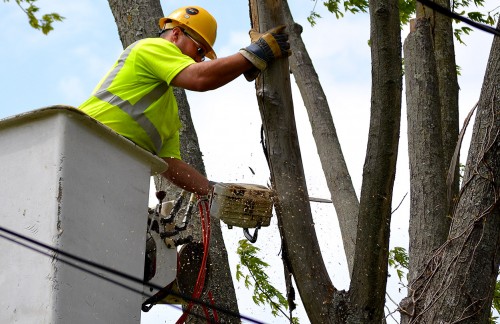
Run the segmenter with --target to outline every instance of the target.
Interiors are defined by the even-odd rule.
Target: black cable
[[[63,263],[70,266],[75,268],[83,272],[94,276],[126,289],[144,296],[150,296],[150,295],[142,291],[136,289],[114,280],[107,277],[91,270],[85,268],[61,258],[55,256],[24,243],[18,241],[5,235],[0,233],[0,237],[19,245],[24,247],[30,250],[51,258],[54,258]],[[190,315],[197,317],[204,320],[205,318],[200,315],[191,312]],[[178,310],[183,311],[181,307],[170,304],[167,305],[174,308]]]
[[[112,283],[123,288],[142,295],[145,296],[149,296],[149,294],[139,290],[131,287],[93,271],[71,262],[62,258],[60,258],[38,249],[25,243],[20,242],[3,234],[0,233],[0,237],[19,245],[24,247],[30,250],[51,258],[54,258],[61,262],[77,269],[88,274],[92,275],[104,280]]]
[[[145,296],[149,296],[151,295],[136,289],[114,280],[107,277],[91,270],[85,268],[61,258],[56,257],[48,253],[28,245],[28,244],[17,241],[16,240],[5,235],[0,233],[0,237],[12,242],[13,243],[20,245],[30,250],[51,258],[55,257],[54,258],[63,263],[70,266],[75,268],[83,272],[94,276],[123,288],[142,295]],[[191,312],[190,311],[189,315],[195,317],[205,320],[204,316]],[[172,304],[166,304],[169,306],[175,308],[180,311],[183,311],[182,307],[177,306]]]
[[[147,282],[145,282],[141,279],[137,278],[125,273],[77,256],[28,237],[26,236],[0,226],[0,231],[8,234],[17,238],[61,255],[73,260],[78,261],[89,266],[105,271],[117,276],[131,281],[135,283],[141,284],[154,289],[161,290],[163,287]],[[16,240],[0,233],[0,237],[46,256],[50,257],[84,272],[102,279],[139,294],[147,296],[152,296],[150,295],[112,279],[106,277],[98,273],[75,264],[57,255],[52,255],[27,244]],[[264,323],[256,320],[232,311],[218,306],[207,303],[201,300],[196,300],[190,297],[171,291],[172,295],[194,303],[200,305],[216,310],[231,316],[246,320],[253,323],[262,324]],[[200,316],[199,315],[192,313],[190,315]],[[171,305],[173,307],[178,308],[177,306]]]
[[[429,0],[416,0],[426,6],[440,13],[449,17],[463,22],[479,29],[497,36],[500,36],[500,30],[487,25],[482,23],[476,22],[468,18],[462,16],[456,13],[449,9]]]
[[[264,125],[261,125],[260,138],[261,136],[261,144],[265,158],[269,168],[271,168],[270,165],[270,160],[269,155],[265,141],[265,136]]]
[[[72,254],[51,246],[18,233],[0,226],[0,231],[7,233],[20,239],[31,243],[40,247],[42,247],[56,253],[77,261],[81,262],[85,264],[121,277],[127,279],[136,283],[143,284],[155,289],[161,289],[162,287],[153,284],[147,283],[142,280],[125,273],[116,270],[89,260],[87,260]]]

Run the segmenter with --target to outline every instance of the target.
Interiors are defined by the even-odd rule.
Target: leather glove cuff
[[[252,44],[248,46],[248,47],[240,49],[239,52],[241,54],[249,61],[258,69],[261,71],[265,70],[267,67],[267,61],[254,52],[255,51],[257,51],[257,53],[263,53],[259,46],[255,44]]]

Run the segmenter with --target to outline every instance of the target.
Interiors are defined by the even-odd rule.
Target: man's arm
[[[204,91],[216,89],[230,82],[243,73],[249,82],[254,79],[258,74],[257,69],[261,71],[266,69],[268,64],[276,59],[291,55],[290,46],[288,42],[288,35],[284,32],[285,26],[283,25],[272,29],[262,34],[250,31],[251,43],[248,47],[243,48],[237,53],[227,57],[193,64],[187,67],[177,74],[171,82],[173,86],[195,91]]]
[[[207,178],[204,176],[194,168],[181,160],[174,158],[163,158],[168,164],[168,169],[162,173],[162,177],[163,176],[177,186],[190,192],[192,192],[202,196],[210,193],[211,187]]]
[[[177,75],[171,82],[172,86],[194,91],[204,91],[216,89],[228,83],[247,71],[253,68],[253,64],[242,55],[239,52],[230,56],[213,60],[192,64],[187,67],[177,74]]]

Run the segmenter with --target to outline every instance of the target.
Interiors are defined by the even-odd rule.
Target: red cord
[[[206,306],[205,305],[201,306],[203,307],[203,309],[205,316],[206,319],[208,324],[210,324],[210,315]]]
[[[212,292],[210,290],[208,293],[208,296],[210,300],[211,305],[214,306],[215,306],[215,304]],[[215,308],[212,308],[213,313],[215,322],[218,323],[219,321],[217,312]]]
[[[199,199],[198,204],[201,221],[202,228],[203,248],[203,253],[202,262],[192,297],[194,301],[200,298],[202,294],[205,281],[206,273],[206,265],[209,249],[210,235],[211,231],[210,226],[210,205],[207,200]],[[185,322],[193,305],[193,300],[188,305],[186,309],[178,320],[177,320],[176,324],[181,324]],[[203,307],[207,321],[210,322],[208,311],[205,307]],[[213,315],[216,316],[215,310]]]

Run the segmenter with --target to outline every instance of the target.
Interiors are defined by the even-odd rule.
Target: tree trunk
[[[154,37],[158,35],[158,20],[163,16],[163,12],[161,8],[160,1],[156,0],[127,0],[123,1],[115,0],[108,0],[112,12],[118,29],[118,33],[123,46],[125,48],[136,41],[148,37]]]
[[[384,317],[385,293],[386,289],[392,194],[395,175],[401,114],[402,68],[399,9],[397,0],[374,0],[369,2],[371,31],[372,83],[371,113],[369,135],[363,175],[360,203],[353,275],[349,292],[351,304],[348,323],[380,323]]]
[[[283,248],[289,257],[289,261],[300,295],[309,318],[312,323],[329,323],[328,304],[332,300],[335,289],[332,284],[322,258],[321,253],[314,228],[296,130],[290,84],[288,60],[283,59],[273,63],[257,78],[256,87],[258,101],[266,137],[266,146],[268,151],[271,170],[271,184],[276,193],[275,207],[283,242]],[[271,28],[284,23],[282,7],[282,1],[276,0],[250,0],[250,11],[254,28],[263,32]]]
[[[124,48],[136,41],[146,37],[157,37],[159,28],[158,20],[164,16],[159,0],[131,0],[125,1],[109,0],[109,4],[117,25],[120,37]],[[222,236],[219,220],[211,219],[211,242],[209,251],[211,264],[205,284],[205,291],[211,291],[214,299],[218,306],[229,310],[235,313],[239,312],[228,260],[227,251]],[[204,174],[205,170],[197,137],[191,117],[187,98],[183,89],[174,89],[178,104],[180,118],[183,126],[180,136],[181,146],[181,155],[185,161]],[[180,191],[177,187],[170,186],[160,177],[156,177],[155,182],[157,189],[166,190],[170,199],[174,199]],[[192,217],[192,225],[185,235],[192,234],[196,241],[201,241],[201,225],[198,217]],[[205,316],[200,306],[191,310],[200,317],[191,316],[188,322],[205,322]],[[219,312],[219,319],[225,323],[239,323],[239,319]],[[204,301],[209,302],[205,297]]]
[[[417,18],[428,18],[431,25],[431,42],[433,45],[433,52],[436,62],[441,118],[443,161],[447,172],[450,167],[448,194],[448,216],[450,215],[452,206],[455,204],[459,189],[459,163],[451,164],[458,137],[459,127],[459,106],[458,102],[459,94],[459,89],[457,77],[457,69],[455,60],[454,39],[452,24],[452,20],[447,17],[421,5],[418,1],[417,4]],[[450,0],[435,0],[436,3],[446,8],[450,7]],[[451,217],[445,217],[443,227],[447,226],[449,228]],[[459,155],[454,159],[459,160]],[[444,236],[442,243],[446,238]]]
[[[229,310],[234,313],[239,313],[234,286],[231,275],[228,259],[227,251],[224,243],[220,223],[220,219],[210,218],[211,234],[209,252],[209,271],[205,283],[203,299],[206,303],[210,303],[209,297],[207,299],[206,293],[211,292],[213,295],[213,301],[221,308]],[[206,174],[201,152],[198,141],[197,135],[191,117],[188,101],[184,90],[179,88],[174,88],[174,92],[179,106],[179,114],[181,122],[183,126],[180,133],[181,153],[182,159],[202,173]],[[189,229],[185,235],[192,235],[196,241],[201,241],[202,236],[201,229],[201,223],[199,217],[193,217]],[[200,316],[189,316],[186,323],[206,323],[205,316],[202,307],[196,306],[191,310],[194,314]],[[218,312],[219,320],[224,323],[240,323],[239,319],[224,313]],[[169,186],[169,195],[175,196],[180,192],[178,188],[174,186]]]
[[[408,130],[409,138],[413,136],[415,145],[424,142],[427,134],[435,133],[434,138],[428,138],[431,142],[427,152],[422,151],[428,158],[424,160],[418,160],[422,158],[415,155],[410,167],[416,169],[411,173],[420,178],[410,185],[414,194],[411,199],[414,206],[410,206],[410,218],[409,281],[414,280],[425,265],[425,260],[431,252],[445,242],[447,238],[451,221],[451,209],[456,200],[458,193],[459,173],[459,155],[453,157],[458,137],[458,83],[454,51],[452,21],[447,17],[439,14],[417,2],[416,6],[417,16],[417,23],[427,21],[426,25],[417,34],[408,36],[414,46],[406,52],[412,61],[420,61],[420,67],[414,75],[406,74],[406,78],[414,78],[426,75],[432,78],[432,85],[418,95],[422,98],[432,96],[431,102],[427,106],[422,99],[419,104],[416,94],[412,89],[407,89],[407,97],[414,97],[421,110],[425,110],[431,113],[436,112],[428,122],[427,133],[420,129]],[[449,8],[449,0],[438,0],[437,4]],[[418,117],[408,115],[408,124],[410,119]],[[416,153],[409,148],[410,156]],[[420,74],[427,68],[428,74]],[[428,185],[425,190],[422,181]],[[407,64],[407,59],[405,54],[405,67]]]
[[[408,128],[408,149],[410,165],[410,190],[411,202],[410,206],[409,245],[409,282],[414,281],[425,265],[426,260],[433,250],[437,249],[446,239],[449,228],[446,219],[448,208],[446,201],[446,185],[443,149],[442,145],[435,145],[442,142],[441,123],[441,117],[437,71],[431,35],[431,26],[428,18],[420,18],[415,20],[415,30],[410,33],[404,44],[405,64],[406,96]]]
[[[302,27],[294,22],[288,5],[286,1],[283,2],[285,20],[293,53],[289,60],[291,69],[307,110],[319,156],[340,226],[349,272],[352,273],[357,226],[357,218],[359,210],[359,202],[351,180],[336,132],[329,106],[316,72],[301,37]]]
[[[500,103],[500,39],[495,36],[478,105],[464,179],[458,202],[454,212],[448,241],[444,244],[430,257],[425,269],[414,283],[410,287],[411,295],[402,306],[402,313],[408,323],[447,323],[463,321],[469,323],[487,323],[490,311],[493,293],[500,263],[500,209],[499,205],[500,191],[500,142],[498,137],[500,133],[500,121],[498,114]]]

